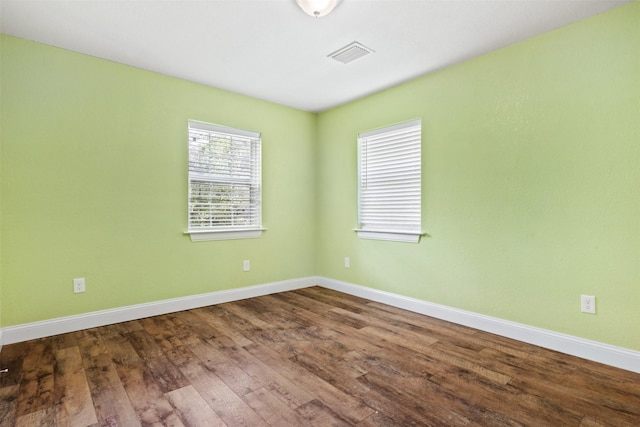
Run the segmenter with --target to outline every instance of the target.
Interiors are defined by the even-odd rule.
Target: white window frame
[[[220,240],[254,238],[260,237],[263,230],[262,224],[261,199],[262,190],[261,173],[261,138],[260,133],[197,121],[188,120],[188,185],[188,230],[184,233],[190,235],[192,241]],[[194,184],[208,183],[212,184],[222,184],[235,185],[239,187],[249,187],[250,198],[249,213],[235,216],[232,208],[226,216],[213,217],[213,203],[208,206],[198,203],[192,198]],[[203,147],[202,139],[196,139],[198,135],[204,134],[213,137],[221,137],[229,147],[249,144],[250,148],[249,153],[243,152],[233,159],[246,163],[245,171],[238,171],[236,167],[231,170],[228,166],[217,169],[215,167],[216,153],[199,159],[208,171],[196,170],[197,164],[192,152]],[[210,224],[202,224],[202,217],[197,220],[194,213],[199,204]],[[227,205],[234,205],[233,198]],[[213,223],[217,221],[225,222],[218,225]],[[209,144],[217,144],[213,140]],[[235,224],[236,219],[239,223]]]
[[[360,133],[358,137],[358,226],[355,230],[360,238],[418,243],[424,233],[421,228],[421,119],[411,121]]]

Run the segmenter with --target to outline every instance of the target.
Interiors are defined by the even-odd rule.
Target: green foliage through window
[[[248,228],[261,226],[261,173],[260,169],[261,157],[261,142],[259,134],[197,122],[189,122],[189,229],[200,229]]]

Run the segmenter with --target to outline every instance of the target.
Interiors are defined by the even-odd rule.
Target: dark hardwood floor
[[[640,375],[628,372],[318,287],[304,289],[144,319],[5,346],[0,355],[2,367],[10,370],[0,376],[0,417],[2,426],[263,426],[411,426],[505,425],[552,426],[640,426]]]

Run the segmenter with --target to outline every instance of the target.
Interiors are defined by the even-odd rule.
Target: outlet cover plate
[[[596,305],[595,296],[587,295],[581,295],[581,312],[592,314],[596,314]]]
[[[85,280],[85,278],[74,278],[73,281],[73,289],[74,293],[82,293],[86,291]]]

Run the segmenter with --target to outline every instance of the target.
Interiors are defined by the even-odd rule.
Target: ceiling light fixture
[[[321,17],[326,15],[330,13],[338,4],[341,0],[296,0],[296,2],[301,9],[306,13],[311,16],[316,17]]]

